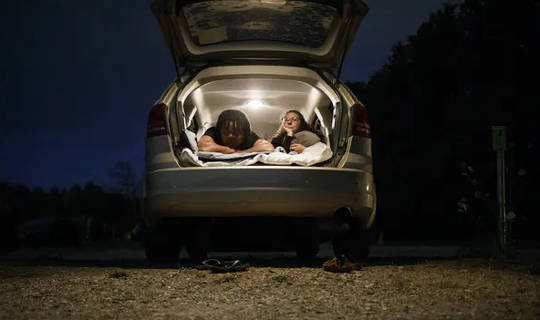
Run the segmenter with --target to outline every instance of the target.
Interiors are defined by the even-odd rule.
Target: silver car
[[[201,1],[157,0],[152,3],[152,10],[157,18],[175,63],[178,77],[165,91],[150,110],[147,129],[145,182],[143,190],[146,255],[149,261],[177,261],[181,246],[186,245],[188,256],[201,260],[210,251],[248,249],[281,250],[296,251],[299,257],[316,256],[319,243],[331,240],[336,254],[348,254],[356,259],[367,258],[370,242],[369,232],[375,216],[376,199],[373,172],[370,128],[365,107],[339,79],[345,53],[352,42],[358,25],[369,9],[361,0],[325,1],[251,0],[205,0]],[[239,109],[248,116],[252,130],[264,139],[270,140],[281,124],[280,118],[287,109],[298,109],[310,124],[324,135],[324,144],[331,153],[330,159],[309,165],[256,163],[248,165],[197,162],[197,142],[207,129],[215,125],[218,115],[225,109]]]

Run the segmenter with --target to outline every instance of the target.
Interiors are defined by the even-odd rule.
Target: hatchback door
[[[152,9],[159,22],[169,48],[177,66],[203,66],[208,64],[241,63],[277,63],[303,65],[309,65],[319,68],[334,68],[340,66],[347,50],[353,40],[359,24],[368,11],[368,7],[360,0],[311,1],[305,0],[203,0],[196,1],[178,0],[155,0],[152,4]]]

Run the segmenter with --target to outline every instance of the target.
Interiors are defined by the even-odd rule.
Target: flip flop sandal
[[[202,264],[212,270],[210,271],[223,273],[224,272],[232,272],[247,271],[249,264],[243,263],[239,260],[224,261],[222,262],[216,259],[207,259],[202,262]]]
[[[323,268],[325,271],[341,273],[349,273],[355,270],[362,270],[362,263],[357,263],[352,261],[345,255],[340,255],[336,257],[323,263]]]

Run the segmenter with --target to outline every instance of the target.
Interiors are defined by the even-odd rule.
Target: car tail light
[[[354,136],[358,136],[367,138],[371,138],[371,130],[370,125],[367,118],[367,112],[365,107],[361,103],[357,103],[352,106],[353,120],[353,124],[352,133]]]
[[[166,116],[166,112],[167,106],[164,104],[156,104],[151,110],[149,114],[148,120],[147,131],[147,137],[152,137],[164,135],[168,135]]]

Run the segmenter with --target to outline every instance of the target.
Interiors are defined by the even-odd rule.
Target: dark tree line
[[[101,187],[91,182],[86,183],[83,187],[77,184],[67,189],[53,188],[47,192],[38,187],[30,189],[23,185],[0,182],[0,237],[1,247],[10,248],[22,243],[39,246],[54,245],[74,245],[90,241],[111,240],[129,235],[131,230],[140,221],[140,211],[139,202],[135,196],[135,188],[133,174],[130,163],[120,162],[109,172],[118,186],[111,191],[106,191]]]
[[[375,168],[381,223],[388,231],[387,236],[418,238],[467,238],[476,232],[493,230],[494,209],[496,196],[495,155],[491,145],[491,125],[503,125],[508,127],[508,147],[507,151],[509,207],[516,215],[514,226],[514,237],[538,237],[531,225],[539,226],[538,205],[533,199],[538,192],[539,160],[536,110],[539,106],[538,76],[540,69],[540,0],[503,1],[499,0],[466,0],[459,4],[448,4],[434,14],[404,43],[395,44],[387,63],[365,83],[349,83],[351,87],[368,108],[372,126]],[[456,204],[463,196],[468,196],[476,212],[464,218],[456,213]],[[467,181],[462,172],[464,163],[474,169],[475,179]]]

